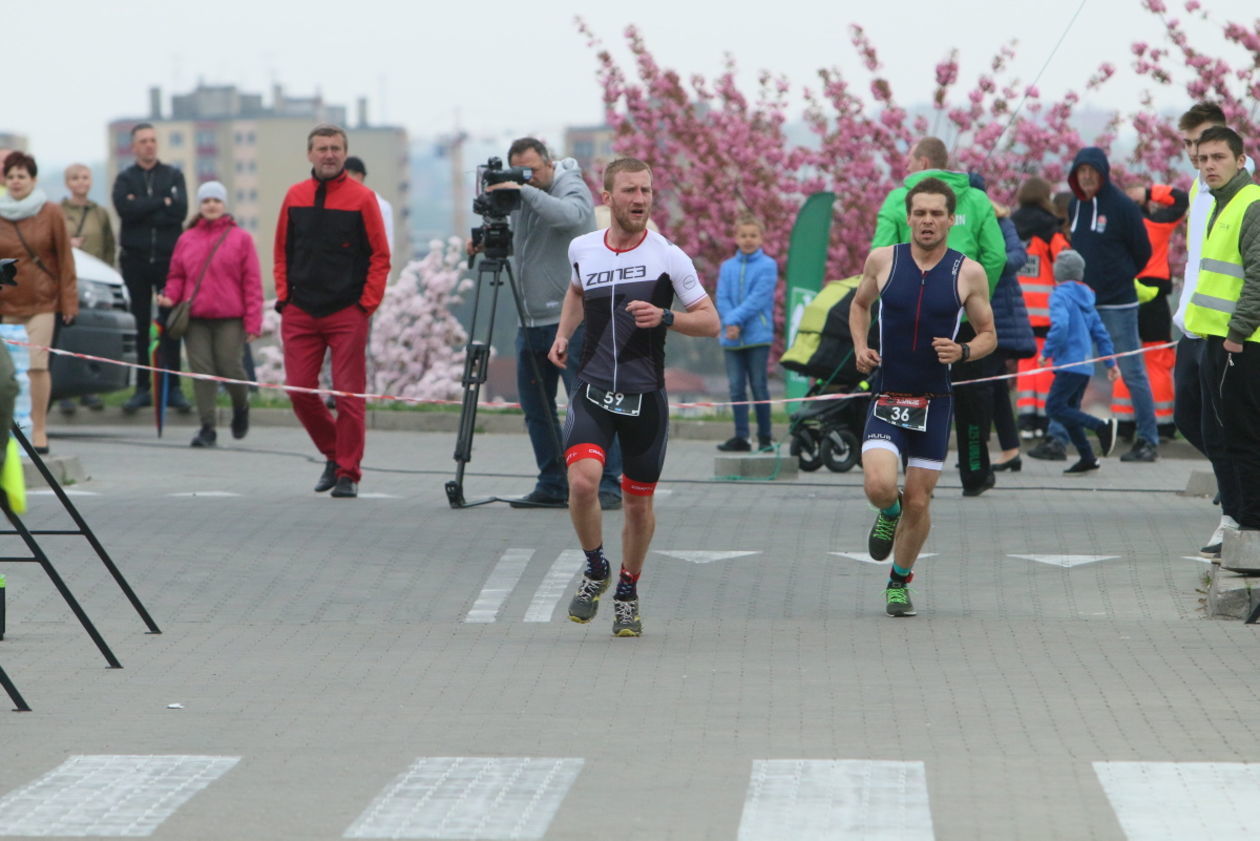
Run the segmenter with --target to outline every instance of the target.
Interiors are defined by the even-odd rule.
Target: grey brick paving
[[[160,443],[142,428],[78,428],[52,445],[80,456],[92,477],[76,500],[166,633],[150,636],[84,543],[48,537],[54,559],[126,667],[110,671],[36,566],[9,564],[9,635],[0,645],[0,659],[36,711],[0,714],[0,796],[27,784],[76,754],[176,754],[243,757],[238,765],[157,827],[156,839],[336,839],[419,756],[575,757],[586,763],[551,825],[546,839],[735,839],[755,759],[883,759],[925,762],[936,839],[1124,839],[1091,765],[1094,760],[1247,762],[1258,740],[1257,629],[1201,617],[1196,589],[1206,566],[1190,559],[1218,516],[1208,501],[1175,496],[1199,462],[1169,459],[1150,466],[1111,461],[1085,484],[1059,476],[1062,465],[1030,462],[979,499],[961,499],[955,474],[947,471],[934,503],[935,528],[914,586],[919,617],[894,621],[882,615],[884,568],[829,554],[862,551],[871,513],[861,496],[861,474],[806,474],[792,483],[712,483],[712,442],[673,441],[658,504],[657,549],[757,551],[749,556],[701,565],[653,553],[641,586],[646,635],[636,640],[613,639],[607,609],[589,626],[523,621],[532,597],[560,552],[575,547],[564,511],[518,511],[499,504],[458,512],[448,509],[441,486],[453,472],[451,435],[372,432],[361,491],[391,496],[339,502],[309,491],[321,468],[297,430],[263,427],[215,452],[192,451],[182,429]],[[468,497],[527,492],[532,459],[523,435],[483,435],[467,480]],[[463,622],[498,558],[511,547],[535,552],[493,624]],[[1069,569],[1012,558],[1008,554],[1091,554],[1117,557]],[[52,498],[33,497],[28,525],[51,527],[62,522]],[[240,496],[170,496],[211,490]],[[615,539],[621,517],[611,515],[606,530]]]

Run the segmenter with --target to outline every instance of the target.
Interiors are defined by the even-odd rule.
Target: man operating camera
[[[508,154],[510,166],[532,169],[532,177],[522,185],[509,180],[490,185],[487,190],[520,190],[521,208],[511,214],[516,275],[526,320],[520,325],[516,341],[518,393],[539,472],[534,491],[509,503],[514,507],[562,508],[567,506],[568,486],[555,399],[560,378],[570,394],[575,384],[573,369],[560,370],[546,358],[555,339],[562,305],[572,272],[566,253],[572,239],[595,229],[593,199],[576,159],[552,160],[543,142],[529,136],[513,141]],[[600,487],[600,506],[606,510],[621,508],[620,449],[615,447],[606,463]],[[581,335],[573,337],[574,347],[580,347]]]

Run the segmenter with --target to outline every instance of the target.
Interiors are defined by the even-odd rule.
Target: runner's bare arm
[[[571,283],[568,287],[562,306],[561,318],[558,326],[556,338],[548,354],[548,359],[559,368],[565,368],[567,363],[569,339],[583,320],[583,294],[581,288]]]
[[[977,336],[966,343],[969,347],[968,361],[973,361],[991,354],[996,348],[997,340],[993,313],[989,302],[987,274],[981,265],[970,259],[966,259],[959,275],[959,293],[968,319]],[[940,362],[944,364],[950,364],[961,361],[963,356],[962,345],[948,338],[938,337],[932,341]]]
[[[700,298],[683,312],[675,311],[672,329],[685,335],[700,337],[716,337],[720,328],[720,319],[711,299],[706,295]],[[648,301],[636,300],[628,303],[626,308],[635,318],[636,328],[645,329],[659,326],[664,311]]]
[[[889,246],[872,250],[865,263],[862,276],[851,303],[849,318],[856,366],[861,373],[868,373],[880,364],[880,357],[877,351],[869,348],[867,342],[871,321],[871,307],[880,295],[879,283],[881,276],[887,272],[892,250]]]

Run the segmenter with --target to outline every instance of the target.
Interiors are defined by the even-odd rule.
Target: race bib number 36
[[[611,413],[633,417],[639,416],[641,410],[642,394],[626,394],[618,392],[605,391],[588,384],[586,391],[587,398],[594,404]]]
[[[889,395],[881,395],[876,400],[874,412],[875,417],[892,425],[914,431],[924,431],[926,428],[930,397],[901,397]]]

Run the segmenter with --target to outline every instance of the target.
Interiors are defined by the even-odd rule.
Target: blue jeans
[[[769,399],[767,375],[767,366],[770,347],[767,345],[725,350],[724,355],[729,384],[730,398],[734,403],[747,400],[745,385],[749,383],[754,401],[765,401]],[[768,403],[760,402],[755,405],[759,439],[769,439],[771,435],[771,409]],[[749,409],[747,405],[732,406],[733,411],[736,437],[750,439]]]
[[[1080,410],[1080,405],[1090,379],[1089,375],[1060,371],[1055,373],[1052,385],[1046,399],[1046,410],[1048,417],[1062,428],[1078,451],[1082,459],[1088,461],[1093,460],[1093,452],[1085,434],[1085,430],[1097,431],[1105,426],[1105,422]]]
[[[573,397],[576,383],[576,368],[585,328],[579,325],[570,341],[571,352],[567,369],[558,369],[546,356],[555,339],[559,325],[519,328],[516,341],[518,398],[525,415],[525,422],[539,471],[535,492],[553,498],[568,498],[567,472],[562,449],[562,434],[555,403],[559,381],[563,379],[568,396]],[[620,497],[621,452],[619,444],[615,443],[607,454],[599,493],[610,493]],[[542,379],[541,386],[535,378],[531,356]]]
[[[1141,354],[1116,359],[1125,384],[1130,391],[1135,417],[1137,437],[1157,446],[1159,441],[1153,396]],[[1138,330],[1138,306],[1119,309],[1104,308],[1097,310],[1117,353],[1137,350],[1141,345]]]

